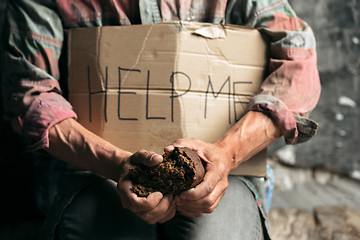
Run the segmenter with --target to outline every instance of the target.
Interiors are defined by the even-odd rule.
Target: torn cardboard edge
[[[227,78],[228,74],[221,74],[222,71],[232,71],[232,75],[242,75],[241,82],[252,82],[253,78],[263,78],[264,73],[263,69],[267,62],[262,56],[251,54],[255,52],[265,51],[262,37],[258,30],[241,27],[228,26],[220,28],[230,33],[236,32],[238,36],[228,34],[226,39],[209,39],[193,35],[194,31],[212,26],[218,27],[218,24],[180,23],[163,23],[151,25],[140,25],[73,29],[69,33],[70,39],[83,39],[79,43],[71,43],[79,56],[88,55],[91,61],[86,64],[81,57],[69,58],[69,65],[73,66],[72,62],[78,66],[74,73],[69,67],[69,75],[77,79],[86,73],[90,79],[90,83],[92,91],[103,91],[107,89],[118,89],[120,84],[122,89],[144,89],[149,78],[151,89],[171,89],[171,82],[176,90],[188,90],[189,78],[193,81],[191,91],[206,91],[206,86],[210,79],[215,88],[219,88]],[[74,92],[87,92],[89,87],[87,81],[73,81],[69,80],[69,88]],[[225,43],[232,47],[223,48],[218,46]],[[249,91],[254,92],[256,85]],[[126,57],[126,59],[119,59],[119,56]],[[244,41],[244,36],[250,39]],[[162,71],[153,71],[154,68]],[[195,79],[200,76],[201,80]],[[113,39],[123,39],[118,41]],[[113,54],[115,49],[117,54]],[[131,74],[132,78],[128,79]]]
[[[75,29],[69,31],[69,97],[80,122],[87,128],[120,148],[131,151],[146,149],[161,153],[164,147],[179,138],[196,138],[208,142],[213,142],[224,134],[246,111],[248,101],[241,98],[250,98],[258,91],[265,74],[267,62],[267,46],[265,41],[257,30],[234,26],[203,23],[172,22],[159,24]],[[230,174],[243,175],[266,176],[266,151],[240,165]]]

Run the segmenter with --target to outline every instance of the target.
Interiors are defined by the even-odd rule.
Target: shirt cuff
[[[77,119],[77,115],[72,109],[71,104],[60,95],[56,93],[53,92],[49,93],[44,93],[40,94],[38,98],[33,101],[25,115],[22,122],[23,128],[23,133],[27,152],[28,151],[35,151],[49,147],[49,141],[48,132],[51,127],[57,123],[69,118]]]
[[[254,96],[249,105],[249,110],[262,112],[270,116],[275,122],[279,128],[281,132],[284,137],[287,144],[295,144],[305,142],[317,134],[318,124],[312,120],[301,116],[294,115],[288,108],[284,102],[277,98],[271,95],[266,95],[260,94]]]

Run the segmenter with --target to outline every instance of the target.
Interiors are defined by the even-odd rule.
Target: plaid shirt
[[[19,121],[29,150],[35,150],[48,147],[48,131],[51,126],[67,118],[77,118],[65,96],[66,86],[66,69],[61,68],[66,65],[66,33],[69,28],[112,25],[149,24],[172,20],[181,20],[235,24],[256,28],[268,35],[270,42],[269,74],[262,84],[260,89],[249,104],[249,109],[263,112],[272,117],[279,127],[287,142],[291,144],[306,141],[316,133],[317,124],[310,119],[306,118],[318,102],[321,87],[317,67],[316,44],[312,30],[305,22],[298,18],[286,0],[141,0],[137,1],[119,0],[45,0],[41,1],[26,0],[22,1],[9,1],[6,16],[8,25],[6,28],[4,45],[5,53],[5,63],[2,83],[4,108],[6,116]]]

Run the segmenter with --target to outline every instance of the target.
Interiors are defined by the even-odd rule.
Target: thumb
[[[154,152],[144,150],[140,150],[132,155],[130,160],[132,164],[142,164],[149,167],[152,167],[157,165],[163,161],[163,156]]]

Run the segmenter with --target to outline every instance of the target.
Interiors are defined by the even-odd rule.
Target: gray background
[[[300,1],[290,0],[290,3],[300,18],[306,21],[312,28],[317,40],[318,65],[322,87],[322,94],[318,105],[310,117],[318,122],[320,127],[317,136],[308,142],[295,146],[296,152],[296,164],[304,166],[315,165],[320,165],[343,171],[349,175],[356,176],[360,170],[360,121],[359,116],[360,94],[359,90],[360,56],[360,0],[304,0]],[[276,150],[284,145],[281,139],[270,148],[270,152]]]

